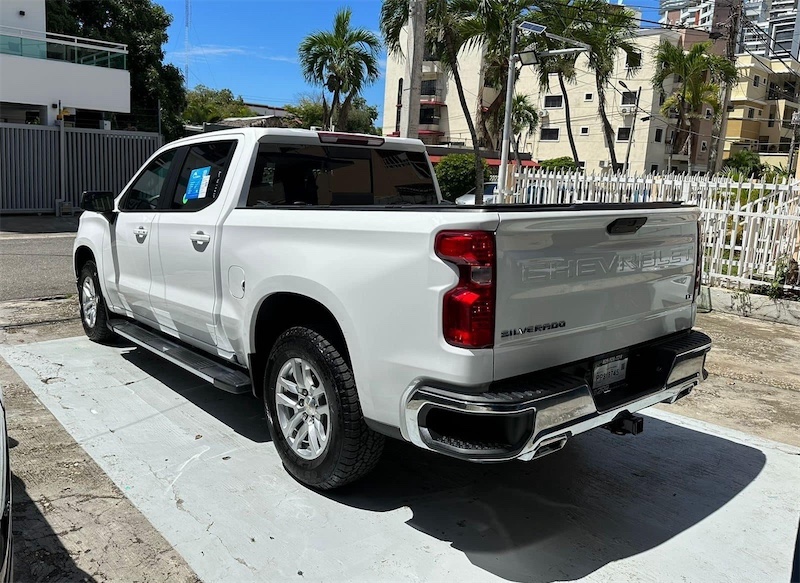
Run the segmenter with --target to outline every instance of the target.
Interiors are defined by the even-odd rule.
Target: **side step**
[[[250,378],[246,372],[233,366],[228,366],[211,359],[199,352],[181,345],[155,332],[127,320],[117,319],[110,319],[109,328],[116,333],[148,351],[158,355],[205,380],[218,388],[231,393],[238,394],[249,393],[251,389]]]

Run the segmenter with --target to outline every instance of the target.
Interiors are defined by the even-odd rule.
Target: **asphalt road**
[[[0,301],[4,300],[38,298],[76,293],[75,281],[71,259],[74,233],[63,234],[17,234],[12,237],[4,235],[0,239]]]

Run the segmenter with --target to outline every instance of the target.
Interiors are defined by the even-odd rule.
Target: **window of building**
[[[544,101],[544,108],[558,108],[562,107],[563,103],[563,95],[546,95]]]
[[[421,85],[421,95],[427,96],[431,96],[436,95],[437,84],[436,79],[428,79],[426,80],[422,80]]]
[[[659,104],[660,106],[664,104],[665,100],[665,95],[663,92],[659,94]]]
[[[593,93],[585,93],[585,101],[592,101],[593,99]]]
[[[642,63],[642,54],[637,52],[638,53],[631,53],[626,55],[626,68],[640,68]]]
[[[583,135],[588,135],[589,133],[589,127],[581,127],[580,130],[580,134]]]
[[[665,142],[667,144],[671,144],[674,138],[674,130],[670,130],[670,131],[667,138]]]
[[[541,128],[540,135],[540,141],[558,141],[559,137],[560,128]]]
[[[700,148],[701,152],[706,152],[708,148],[707,145],[707,141],[701,141],[701,146]]]
[[[162,192],[177,150],[173,149],[161,154],[142,171],[130,189],[125,195],[119,206],[121,211],[149,211],[159,208]]]
[[[658,173],[658,168],[659,168],[658,164],[652,164],[650,168],[650,172],[651,174],[655,174]]]
[[[775,123],[775,115],[774,113],[770,113],[769,116],[768,127],[774,127]]]
[[[578,161],[578,168],[583,169],[585,169],[586,165],[586,162],[584,161]]]
[[[224,141],[201,143],[190,147],[181,169],[169,209],[176,210],[196,211],[211,205],[218,197],[230,162],[230,158],[235,146],[235,141]]]
[[[399,78],[398,83],[397,97],[396,108],[396,124],[395,131],[399,133],[400,129],[401,120],[402,102],[403,82],[403,78]]]
[[[437,198],[430,167],[424,152],[416,152],[333,145],[285,144],[263,144],[259,145],[246,203],[247,207],[267,208],[286,205],[336,206],[344,205],[436,204]]]
[[[755,112],[754,108],[748,108],[748,112],[747,115],[748,119],[753,119],[755,114]]]
[[[637,92],[633,91],[624,91],[622,97],[622,105],[636,105]]]
[[[617,141],[627,141],[630,139],[631,127],[619,127],[617,133]]]
[[[761,79],[759,75],[755,75],[753,79],[753,86],[755,87],[759,87]]]
[[[713,110],[710,108],[706,108],[705,113],[706,120],[707,119],[711,119],[713,115]]]
[[[663,129],[659,128],[655,130],[655,142],[660,142],[662,141],[663,133]]]
[[[439,122],[438,107],[420,107],[420,115],[419,124],[436,124]]]

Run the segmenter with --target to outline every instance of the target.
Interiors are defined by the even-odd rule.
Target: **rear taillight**
[[[697,234],[695,275],[693,297],[693,301],[696,301],[700,294],[701,289],[702,277],[703,246],[703,234],[701,221],[697,221]]]
[[[492,348],[494,340],[495,312],[495,239],[493,233],[482,231],[443,231],[438,234],[435,241],[435,251],[438,257],[456,266],[459,274],[459,280],[456,287],[445,293],[443,303],[443,331],[445,339],[451,345],[467,348]]]

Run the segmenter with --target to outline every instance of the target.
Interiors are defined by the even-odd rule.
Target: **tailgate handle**
[[[611,235],[636,233],[647,221],[647,217],[636,217],[634,218],[620,218],[615,220],[607,226],[607,232]]]

